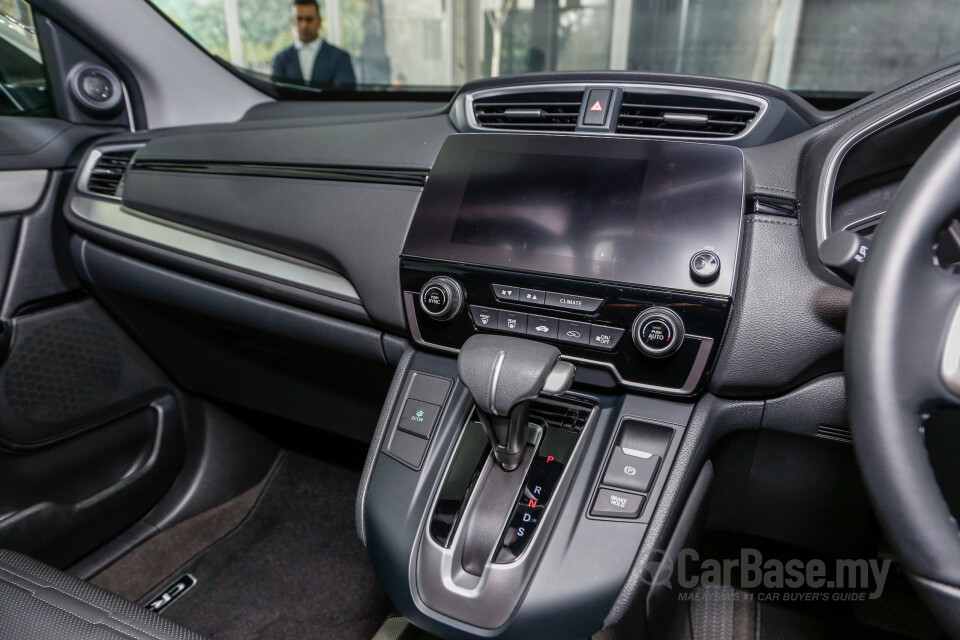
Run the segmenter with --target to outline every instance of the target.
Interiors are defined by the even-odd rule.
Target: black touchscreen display
[[[430,174],[406,240],[404,255],[648,286],[731,295],[743,206],[743,157],[738,148],[710,144],[566,136],[475,134],[452,136],[445,143]],[[721,275],[709,285],[692,281],[688,265],[694,253],[709,248],[721,258]]]

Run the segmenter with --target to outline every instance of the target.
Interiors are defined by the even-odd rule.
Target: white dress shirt
[[[318,52],[323,42],[323,38],[319,37],[309,43],[304,43],[296,39],[294,45],[297,50],[301,70],[305,83],[309,83],[311,79],[314,66]]]

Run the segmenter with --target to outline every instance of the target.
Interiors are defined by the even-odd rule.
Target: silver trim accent
[[[472,132],[504,133],[547,135],[555,134],[574,135],[611,136],[630,139],[650,139],[707,142],[732,141],[746,137],[763,118],[769,106],[768,100],[760,96],[733,91],[682,85],[674,85],[650,83],[619,83],[601,82],[597,83],[563,83],[526,85],[486,89],[462,93],[456,100],[450,113],[455,125],[459,125]],[[599,88],[621,89],[625,92],[632,91],[643,91],[654,94],[691,96],[740,101],[755,105],[759,108],[758,113],[743,131],[733,136],[721,137],[675,136],[620,134],[606,130],[594,131],[570,131],[554,132],[538,130],[502,129],[481,126],[476,120],[473,107],[475,99],[520,93],[584,91],[588,89]]]
[[[494,369],[491,382],[489,410],[490,413],[495,416],[499,416],[499,415],[495,407],[495,401],[497,386],[499,381],[499,377],[505,357],[505,352],[501,350],[498,354],[497,358],[494,364]]]
[[[45,169],[23,170],[0,171],[0,191],[3,195],[0,205],[0,215],[32,209],[42,200],[49,172]]]
[[[83,221],[116,234],[203,261],[362,306],[361,299],[354,287],[344,276],[331,270],[302,261],[154,217],[119,204],[115,199],[103,199],[74,195],[70,202],[70,211]]]
[[[706,367],[714,342],[712,338],[690,334],[686,334],[686,339],[700,340],[700,347],[689,375],[681,388],[666,387],[651,385],[625,380],[615,366],[610,363],[572,356],[560,355],[561,360],[581,363],[596,368],[606,369],[614,376],[619,384],[630,389],[655,392],[670,395],[686,396],[693,393]],[[432,349],[451,354],[459,354],[459,349],[444,346],[426,341],[420,332],[414,308],[415,303],[414,293],[407,291],[404,295],[404,306],[409,328],[415,343]]]
[[[122,89],[125,109],[128,119],[129,130],[133,133],[137,131],[135,123],[133,109],[129,94],[126,88],[125,83],[121,80],[120,84]]]
[[[816,214],[816,237],[818,246],[831,234],[832,206],[832,198],[840,165],[851,148],[871,134],[890,125],[942,97],[956,91],[960,91],[960,79],[938,87],[905,104],[886,108],[878,118],[848,132],[835,143],[828,154],[820,180],[820,187],[818,191],[815,208]]]
[[[623,453],[629,456],[633,457],[637,457],[643,459],[647,459],[651,458],[655,454],[641,450],[624,447],[620,446]]]
[[[92,192],[89,189],[88,183],[93,171],[100,157],[106,153],[135,150],[142,148],[147,143],[124,143],[120,144],[105,145],[93,148],[84,160],[77,181],[77,190],[81,192],[92,196],[96,198],[104,198],[120,202],[121,198],[120,194],[113,196],[109,196]]]
[[[960,303],[955,308],[950,323],[942,358],[940,372],[942,380],[949,390],[960,397]]]
[[[508,564],[496,564],[493,557],[488,560],[480,578],[463,571],[460,565],[464,528],[458,525],[448,549],[439,545],[429,533],[429,523],[454,456],[448,455],[445,468],[434,488],[430,503],[422,521],[417,552],[411,555],[411,584],[416,585],[415,593],[424,607],[455,620],[486,629],[497,629],[506,624],[518,605],[517,595],[522,593],[533,573],[546,546],[547,537],[558,519],[565,505],[574,476],[579,468],[586,444],[596,424],[600,412],[599,407],[593,406],[568,462],[564,468],[552,497],[526,550],[520,558]],[[477,482],[478,488],[483,485],[494,462],[491,454]],[[469,423],[476,419],[475,411],[471,411],[458,439],[458,446]],[[472,500],[466,508],[461,522],[467,522],[475,504]],[[558,404],[564,403],[541,398],[543,402]],[[503,526],[509,524],[509,513]]]

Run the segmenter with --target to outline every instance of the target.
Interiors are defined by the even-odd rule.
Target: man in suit
[[[343,50],[324,41],[319,34],[322,23],[319,7],[317,0],[294,0],[291,7],[292,23],[297,35],[294,45],[280,52],[273,60],[272,77],[273,81],[312,86],[328,86],[351,85],[357,83],[349,54]]]

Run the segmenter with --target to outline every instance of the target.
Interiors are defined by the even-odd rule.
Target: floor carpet
[[[257,503],[242,525],[176,573],[191,573],[198,581],[194,587],[163,611],[163,615],[212,639],[263,639],[323,638],[331,640],[360,640],[372,637],[392,606],[377,581],[365,550],[355,536],[354,502],[360,474],[301,454],[285,453]]]

